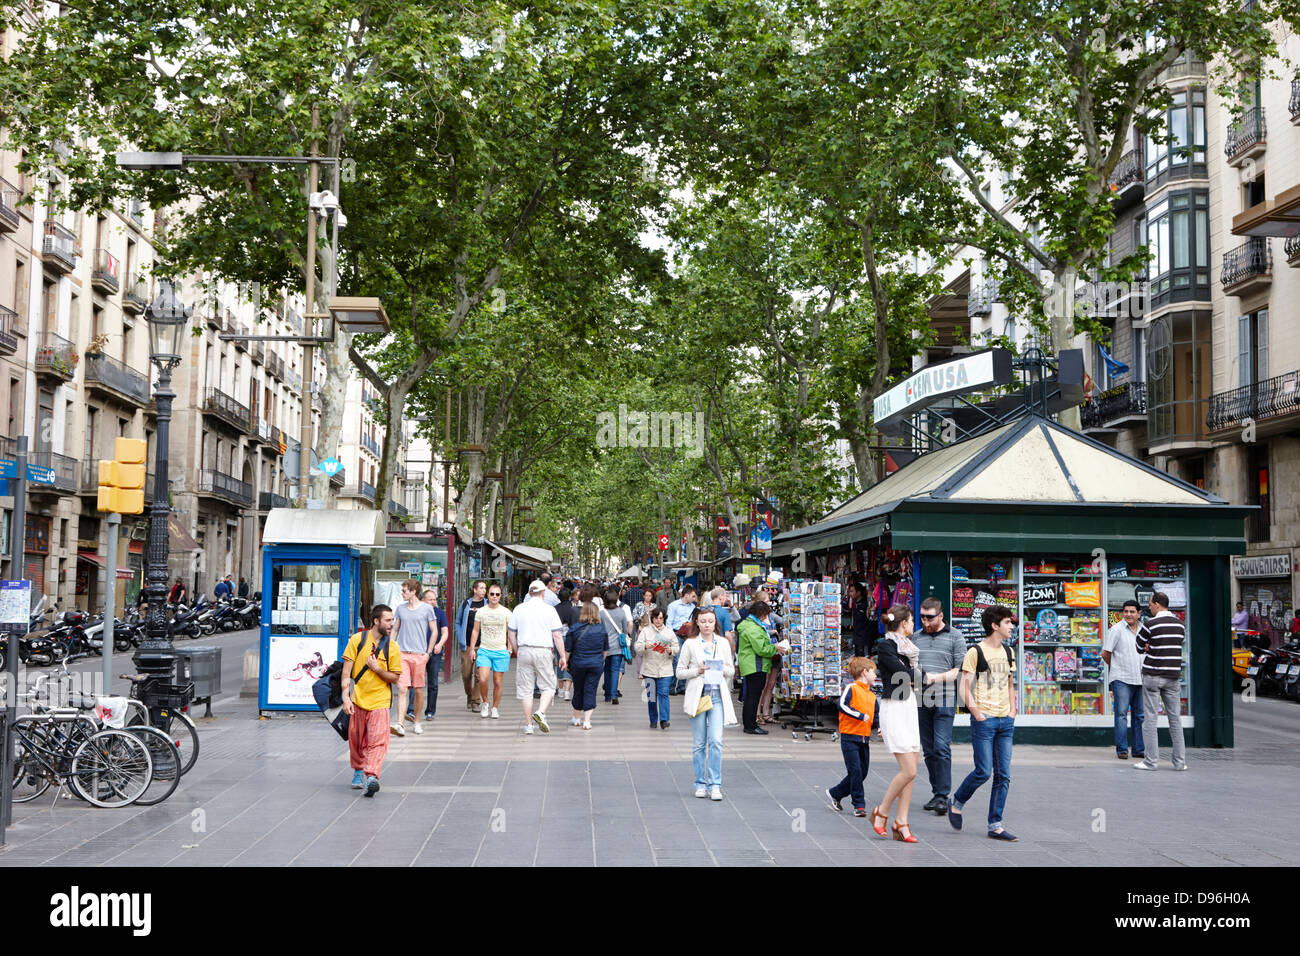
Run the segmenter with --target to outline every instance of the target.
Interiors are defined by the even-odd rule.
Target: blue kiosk
[[[262,594],[258,705],[260,711],[317,711],[311,690],[313,682],[342,654],[347,640],[363,626],[364,610],[374,602],[374,568],[371,549],[385,547],[384,515],[372,510],[352,511],[280,508],[269,511],[263,535]]]

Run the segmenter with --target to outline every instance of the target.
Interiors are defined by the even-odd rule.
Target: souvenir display
[[[838,697],[843,687],[841,585],[837,582],[798,580],[790,582],[787,606],[788,637],[792,650],[784,657],[780,696],[785,698]]]

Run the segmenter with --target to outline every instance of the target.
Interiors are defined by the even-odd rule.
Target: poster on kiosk
[[[269,513],[263,538],[262,605],[258,705],[260,710],[274,711],[317,710],[311,686],[342,653],[349,638],[362,627],[365,606],[373,601],[374,575],[370,549],[384,546],[383,515],[375,511],[346,511],[274,509]]]

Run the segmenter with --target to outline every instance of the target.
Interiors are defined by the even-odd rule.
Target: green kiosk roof
[[[1098,547],[1117,553],[1150,552],[1173,555],[1245,554],[1244,519],[1254,507],[1236,506],[1042,416],[1029,415],[969,439],[924,455],[811,525],[775,536],[772,558],[837,550],[890,533],[892,546],[899,550],[1032,552],[1089,552]]]

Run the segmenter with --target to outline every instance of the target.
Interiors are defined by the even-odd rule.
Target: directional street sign
[[[329,476],[333,476],[344,468],[343,463],[336,458],[332,457],[319,462],[319,470]]]
[[[28,463],[26,471],[26,480],[38,483],[54,483],[53,469]],[[0,478],[11,479],[17,477],[17,469],[16,462],[11,459],[0,459]]]

